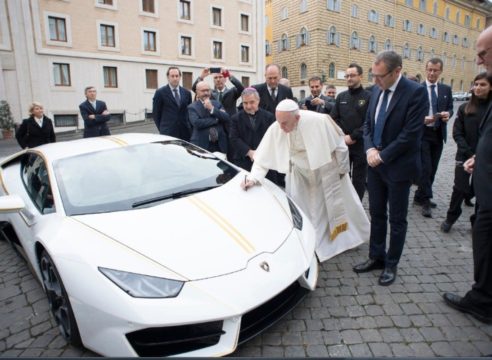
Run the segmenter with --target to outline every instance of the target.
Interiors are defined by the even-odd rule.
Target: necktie
[[[438,112],[437,108],[438,102],[436,90],[436,86],[437,85],[433,84],[429,87],[431,87],[431,99],[432,113],[435,114]],[[439,122],[439,120],[438,120],[434,122],[434,127],[437,127]]]
[[[272,100],[276,105],[276,99],[275,90],[273,87],[271,90],[271,96]]]
[[[386,111],[388,103],[388,95],[392,91],[388,89],[383,92],[384,93],[381,105],[377,117],[373,135],[373,142],[376,147],[380,147],[382,142],[382,134],[384,126],[384,121],[386,113]]]
[[[180,105],[180,97],[178,91],[178,89],[176,88],[174,88],[173,91],[175,99],[177,104]]]
[[[220,90],[218,96],[218,100],[221,104],[222,102],[223,96],[223,92],[221,91]]]

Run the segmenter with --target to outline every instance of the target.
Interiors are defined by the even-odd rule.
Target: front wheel
[[[40,267],[43,283],[48,299],[51,311],[54,316],[59,329],[66,341],[75,346],[82,347],[82,343],[76,322],[69,300],[68,296],[63,285],[61,278],[51,258],[46,251],[43,250],[40,260]]]

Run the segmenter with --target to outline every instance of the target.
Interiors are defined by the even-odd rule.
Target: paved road
[[[355,274],[351,269],[353,265],[365,259],[368,253],[367,244],[321,264],[317,290],[311,294],[291,313],[265,333],[242,345],[233,355],[240,357],[322,357],[443,356],[480,356],[492,354],[492,325],[484,325],[470,316],[459,313],[444,304],[441,297],[443,292],[452,291],[462,294],[469,289],[473,279],[472,270],[471,234],[468,219],[472,212],[471,208],[464,208],[464,213],[448,235],[439,232],[439,224],[443,221],[451,193],[455,145],[452,139],[445,147],[435,185],[437,208],[432,219],[421,217],[420,208],[410,205],[407,241],[395,283],[388,288],[377,285],[377,273]],[[0,241],[0,355],[5,356],[95,356],[92,352],[71,347],[65,343],[48,311],[48,305],[42,290],[25,265],[5,242]],[[0,141],[0,157],[17,148],[14,141]],[[139,132],[154,132],[154,125],[144,124],[130,129]],[[124,129],[115,129],[113,133],[127,131]],[[67,139],[73,136],[58,136]],[[367,210],[367,201],[363,202]]]

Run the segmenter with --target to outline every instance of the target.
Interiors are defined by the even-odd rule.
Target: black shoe
[[[371,271],[377,269],[384,269],[385,266],[383,261],[379,260],[369,259],[364,262],[356,265],[353,267],[353,271],[357,273],[362,273]]]
[[[465,199],[464,202],[465,205],[469,207],[474,207],[474,203],[470,200],[472,199]]]
[[[430,208],[436,208],[437,206],[438,205],[434,202],[430,200],[429,201]]]
[[[436,208],[437,206],[438,205],[434,202],[429,200],[420,200],[414,199],[414,205],[420,206],[424,206],[426,203],[428,204],[430,208]]]
[[[426,204],[422,206],[421,214],[425,217],[430,218],[432,218],[432,212],[429,204]]]
[[[444,301],[451,307],[457,310],[471,315],[480,321],[488,324],[492,324],[492,316],[488,316],[481,314],[475,309],[469,305],[464,302],[462,297],[452,293],[444,293],[443,296]]]
[[[393,267],[385,267],[378,280],[379,285],[384,286],[388,286],[392,284],[395,281],[397,272],[397,267],[395,266]]]
[[[450,230],[453,224],[448,222],[446,219],[441,225],[440,228],[441,231],[445,233],[449,233]]]

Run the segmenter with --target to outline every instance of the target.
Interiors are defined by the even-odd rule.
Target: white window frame
[[[114,64],[102,64],[101,67],[101,75],[102,73],[101,79],[101,83],[102,81],[100,88],[105,90],[105,92],[108,91],[117,91],[122,89],[121,80],[121,76],[120,68],[118,65]],[[117,86],[115,87],[107,87],[105,86],[104,77],[104,69],[105,67],[112,68],[116,68],[116,74]]]
[[[377,53],[378,45],[376,37],[373,35],[371,35],[368,40],[368,52],[373,53]]]
[[[213,4],[211,5],[210,6],[210,27],[215,29],[219,29],[223,30],[226,16],[225,18],[225,11],[223,6]],[[221,25],[215,25],[214,22],[214,16],[213,11],[214,7],[215,9],[219,9],[221,12]]]
[[[285,6],[281,8],[280,14],[280,18],[281,20],[285,20],[288,19],[288,10],[287,6]]]
[[[155,56],[159,56],[160,54],[160,37],[159,30],[155,28],[143,27],[141,27],[141,50],[142,54]],[[155,34],[155,46],[156,50],[154,51],[149,51],[145,50],[145,32],[154,32]]]
[[[190,59],[194,59],[195,57],[195,43],[194,38],[192,34],[184,33],[178,33],[178,45],[177,43],[178,49],[178,57],[181,58]],[[183,37],[187,37],[191,39],[191,55],[187,55],[183,54],[182,53],[181,41]]]
[[[300,13],[303,13],[307,11],[308,9],[308,7],[307,0],[300,0],[299,7],[300,5]]]
[[[99,50],[110,51],[119,52],[120,50],[119,34],[118,23],[105,21],[103,20],[98,20],[96,21],[97,31],[97,40],[98,48]],[[112,26],[114,27],[114,31],[115,45],[114,47],[103,46],[101,42],[101,25]]]
[[[100,8],[111,10],[117,10],[117,1],[119,0],[113,0],[113,5],[101,4],[97,1],[99,0],[95,0],[95,7]]]
[[[71,16],[67,14],[46,11],[44,12],[45,32],[45,40],[47,45],[59,46],[66,47],[72,47],[72,43],[71,20]],[[65,21],[65,30],[67,42],[63,41],[50,40],[49,18],[51,17],[63,18]]]
[[[327,10],[336,12],[340,12],[341,10],[341,0],[327,0],[326,2],[326,6]]]
[[[353,4],[351,8],[351,17],[356,18],[358,18],[359,9],[358,5],[354,4]]]
[[[374,23],[379,23],[379,14],[376,10],[372,9],[368,11],[368,21]]]
[[[240,12],[239,15],[239,33],[244,34],[251,34],[252,22],[252,17],[250,13],[244,12]],[[244,15],[248,17],[248,31],[246,31],[242,30],[242,15]]]
[[[74,80],[72,75],[73,69],[73,63],[64,59],[56,60],[54,59],[49,62],[50,69],[49,74],[50,72],[50,82],[51,90],[55,90],[70,91],[74,90],[73,83],[74,85]],[[55,78],[53,70],[55,64],[67,64],[69,67],[70,85],[56,85],[55,82]]]
[[[194,4],[193,0],[187,0],[189,3],[190,7],[189,12],[190,10],[190,19],[182,19],[180,9],[181,1],[179,0],[177,2],[177,16],[178,22],[188,23],[189,24],[193,24],[194,22]]]
[[[211,53],[210,60],[214,62],[225,62],[225,43],[223,39],[213,38],[210,42]],[[222,58],[219,59],[214,57],[214,42],[220,42],[222,45]]]
[[[143,8],[143,0],[138,0],[139,2],[139,15],[157,18],[159,17],[159,2],[158,0],[154,0],[154,6],[155,12],[153,13],[144,11]]]
[[[244,43],[240,43],[239,46],[239,63],[242,64],[248,64],[248,65],[252,63],[252,58],[253,56],[252,51],[252,47],[250,44]],[[242,48],[243,46],[248,47],[248,62],[246,62],[242,61]]]

